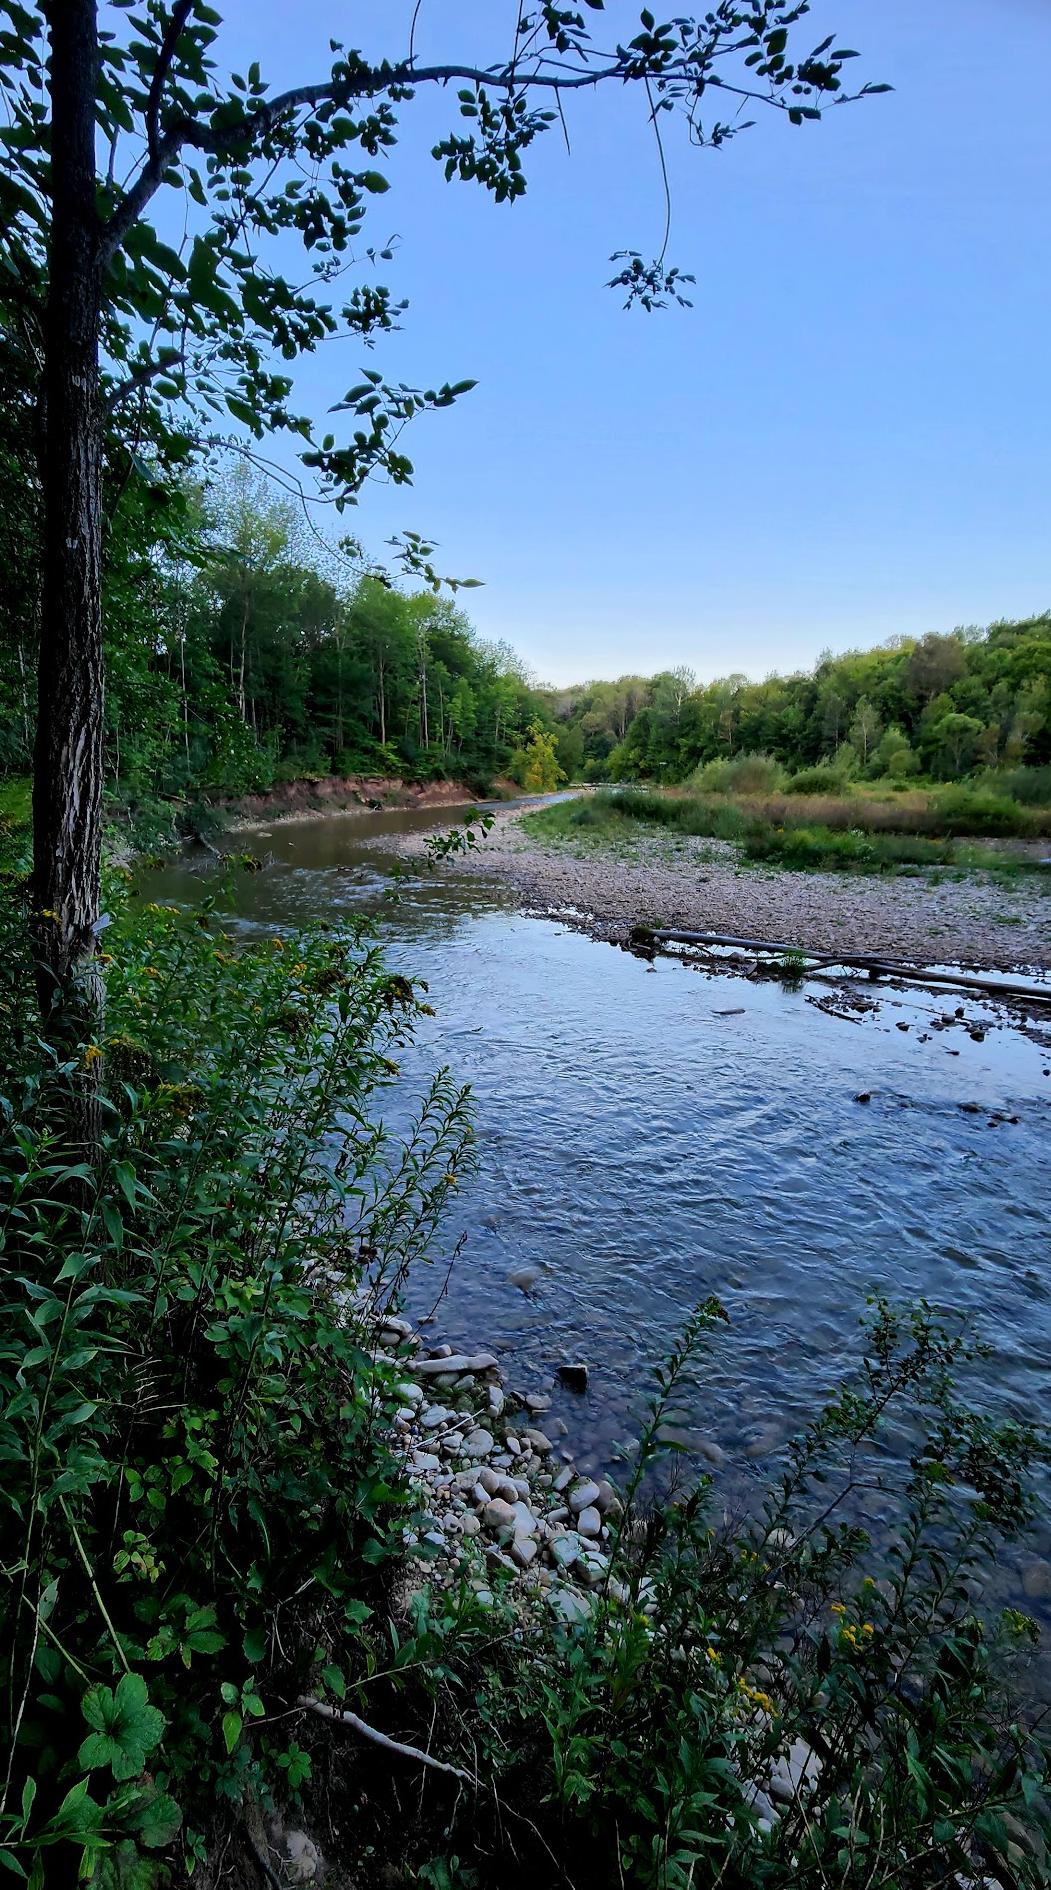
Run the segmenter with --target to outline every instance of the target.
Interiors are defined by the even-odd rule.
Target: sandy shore
[[[580,838],[541,841],[521,828],[522,809],[497,811],[490,834],[473,853],[456,861],[456,872],[498,876],[514,888],[527,908],[557,912],[596,935],[622,941],[637,923],[729,932],[810,949],[883,954],[928,964],[945,962],[1001,968],[1051,968],[1051,898],[1041,881],[998,884],[981,874],[958,880],[796,872],[742,865],[733,846],[723,841],[654,833],[615,851]],[[426,835],[400,835],[398,849],[410,855],[423,854]]]

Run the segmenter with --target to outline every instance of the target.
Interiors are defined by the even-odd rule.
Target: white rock
[[[573,1480],[575,1473],[572,1465],[567,1465],[554,1477],[552,1486],[555,1491],[561,1493]]]
[[[550,1544],[550,1553],[557,1566],[566,1569],[572,1567],[577,1560],[580,1552],[579,1539],[573,1534],[567,1533],[555,1537]]]
[[[524,1534],[517,1534],[512,1541],[510,1552],[513,1561],[522,1569],[528,1568],[535,1559],[538,1552],[538,1546],[535,1540]]]
[[[490,1386],[488,1392],[488,1403],[490,1415],[496,1419],[503,1413],[505,1402],[505,1394],[499,1386]]]
[[[423,1429],[429,1431],[439,1428],[454,1418],[456,1414],[452,1410],[440,1405],[432,1405],[425,1408],[421,1416],[420,1422]]]
[[[440,1471],[442,1467],[440,1458],[432,1453],[421,1451],[417,1451],[410,1461],[409,1468],[413,1473],[420,1474]]]
[[[601,1494],[599,1486],[596,1482],[588,1481],[578,1485],[575,1489],[571,1490],[567,1499],[570,1510],[578,1514],[582,1511],[597,1506]]]
[[[515,1518],[514,1529],[516,1535],[535,1536],[538,1527],[537,1518],[524,1502],[519,1501],[514,1503],[512,1507]]]
[[[482,1514],[482,1519],[486,1527],[494,1532],[514,1532],[516,1520],[516,1512],[512,1505],[498,1497],[488,1502]]]
[[[400,1382],[395,1387],[395,1395],[404,1403],[408,1403],[417,1406],[422,1403],[425,1395],[422,1387],[412,1382]]]
[[[470,1458],[484,1458],[493,1450],[494,1442],[492,1434],[480,1426],[469,1434],[464,1443],[464,1453]]]
[[[601,1516],[597,1509],[590,1505],[578,1513],[576,1520],[576,1526],[578,1533],[582,1536],[594,1538],[599,1536],[601,1528]]]
[[[302,1831],[294,1830],[285,1834],[286,1873],[292,1883],[307,1883],[315,1878],[320,1867],[320,1855],[314,1842]]]
[[[568,1625],[579,1625],[588,1619],[593,1605],[590,1598],[571,1588],[560,1585],[553,1585],[547,1589],[547,1598],[552,1608]]]
[[[462,1517],[459,1525],[461,1534],[465,1537],[472,1537],[480,1533],[481,1525],[478,1517],[471,1512]]]
[[[412,1360],[409,1367],[417,1376],[434,1376],[443,1373],[458,1374],[468,1372],[481,1373],[495,1368],[498,1362],[492,1354],[484,1353],[473,1355],[453,1355],[447,1347],[443,1356]]]

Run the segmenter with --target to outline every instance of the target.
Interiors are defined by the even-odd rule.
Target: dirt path
[[[497,812],[489,838],[455,866],[458,872],[496,875],[512,884],[530,909],[554,910],[599,935],[620,940],[637,923],[733,932],[814,949],[884,954],[929,964],[947,962],[978,966],[1051,968],[1051,894],[1040,880],[999,884],[981,874],[958,880],[788,871],[741,864],[735,848],[727,842],[657,833],[625,842],[617,850],[576,837],[542,841],[523,831],[520,808]],[[423,854],[425,835],[401,835],[398,849],[410,855]]]

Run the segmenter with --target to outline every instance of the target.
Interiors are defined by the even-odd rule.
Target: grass
[[[1037,863],[966,841],[968,818],[979,837],[998,824],[1015,838],[1021,826],[1031,832],[1031,811],[1010,803],[994,807],[995,798],[957,789],[950,794],[909,796],[909,804],[816,797],[771,797],[742,800],[639,789],[620,792],[599,792],[585,799],[561,802],[528,815],[522,823],[530,833],[546,841],[570,840],[585,846],[623,852],[638,845],[648,831],[657,830],[675,849],[688,837],[702,837],[734,843],[745,861],[793,869],[869,873],[922,871],[933,868],[991,872],[1010,878],[1040,870]]]

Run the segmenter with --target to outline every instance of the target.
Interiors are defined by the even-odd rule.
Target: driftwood
[[[842,966],[866,971],[872,980],[884,977],[929,987],[969,991],[1000,998],[1021,998],[1051,1006],[1051,987],[950,972],[870,955],[810,950],[779,942],[711,932],[638,927],[634,935],[639,944],[651,940],[657,944],[678,943],[708,947],[732,948],[762,953],[788,955],[805,959],[808,967]]]
[[[349,1710],[335,1708],[311,1696],[299,1696],[298,1705],[329,1721],[348,1726],[365,1739],[392,1753],[453,1777],[472,1786],[477,1782],[473,1776],[462,1768],[445,1762],[416,1747],[393,1740]]]

